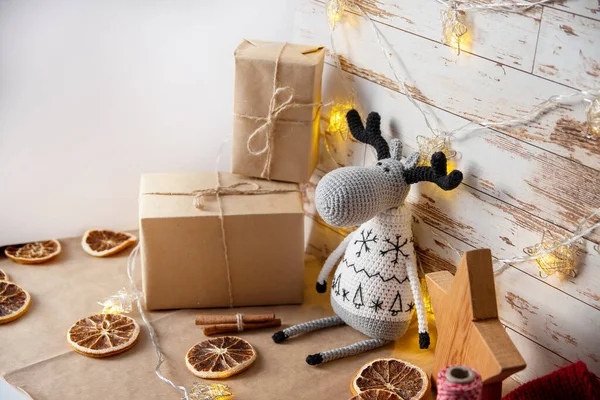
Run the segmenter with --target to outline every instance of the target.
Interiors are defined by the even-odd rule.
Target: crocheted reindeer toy
[[[392,138],[391,149],[381,135],[379,114],[372,112],[368,116],[365,129],[357,110],[347,112],[348,125],[353,136],[359,141],[373,146],[377,153],[378,163],[368,167],[352,166],[337,169],[323,176],[316,189],[316,207],[322,218],[329,224],[336,227],[346,227],[360,225],[358,229],[346,237],[327,259],[319,275],[316,288],[319,293],[325,293],[328,276],[339,259],[343,256],[332,281],[331,304],[336,316],[329,317],[295,325],[275,333],[272,339],[277,343],[298,335],[333,326],[346,324],[372,338],[344,347],[309,355],[306,360],[308,364],[315,365],[372,350],[394,341],[406,332],[415,309],[417,314],[420,349],[428,348],[430,343],[425,309],[419,282],[411,225],[411,212],[405,201],[411,184],[423,181],[433,182],[445,190],[452,190],[460,184],[463,177],[460,171],[454,170],[447,175],[447,163],[444,153],[438,152],[431,157],[431,166],[417,166],[420,153],[412,153],[405,162],[401,163],[402,142]]]

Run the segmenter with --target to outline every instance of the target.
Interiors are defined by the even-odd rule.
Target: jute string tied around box
[[[260,187],[260,185],[254,182],[239,182],[226,186],[222,185],[220,173],[216,171],[216,177],[217,183],[215,188],[203,189],[196,190],[189,192],[147,192],[142,194],[147,195],[176,196],[194,196],[194,206],[198,209],[203,210],[205,204],[204,197],[215,196],[218,206],[221,232],[221,236],[224,252],[224,257],[227,276],[229,303],[230,308],[234,306],[232,284],[230,266],[226,236],[226,232],[224,220],[224,213],[221,196],[226,195],[260,195],[299,192],[299,189],[265,189]]]
[[[269,105],[269,109],[266,117],[260,117],[251,115],[234,113],[234,116],[247,119],[254,121],[263,122],[263,124],[253,131],[248,138],[246,145],[248,152],[256,157],[266,153],[265,163],[260,177],[270,180],[272,159],[274,150],[274,129],[277,122],[284,122],[290,124],[303,125],[314,122],[312,120],[300,121],[280,120],[280,114],[289,109],[304,107],[319,107],[331,105],[333,103],[298,103],[294,102],[294,92],[293,88],[286,86],[280,87],[278,80],[278,72],[281,59],[284,49],[287,43],[283,43],[278,53],[275,64],[273,78],[273,93]],[[259,135],[264,135],[264,146],[257,150],[252,143]]]

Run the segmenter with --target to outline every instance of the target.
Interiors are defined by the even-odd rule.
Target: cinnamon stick
[[[196,317],[195,321],[195,325],[227,324],[237,324],[237,319],[236,315],[202,315]],[[275,320],[275,314],[244,314],[241,320],[245,323],[259,323],[271,321]]]
[[[203,328],[204,335],[208,336],[218,334],[233,332],[238,332],[238,328],[237,324],[233,323],[234,324],[221,324],[208,326]],[[273,327],[277,327],[281,326],[281,319],[272,319],[272,320],[263,322],[251,323],[243,323],[243,330],[245,331],[266,328]]]

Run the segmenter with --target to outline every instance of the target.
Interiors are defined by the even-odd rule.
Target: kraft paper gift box
[[[232,172],[243,175],[290,182],[308,182],[318,162],[321,88],[324,54],[324,48],[313,46],[244,40],[235,50],[235,70],[234,113],[232,155]]]
[[[142,174],[140,201],[140,222],[142,277],[147,309],[153,310],[165,309],[268,305],[301,303],[303,299],[304,238],[303,207],[297,184],[261,180],[220,172],[220,187],[215,172],[192,174]],[[285,191],[280,193],[255,194],[260,192]],[[218,186],[221,194],[215,196],[214,191]],[[198,197],[199,191],[205,191],[205,196]]]

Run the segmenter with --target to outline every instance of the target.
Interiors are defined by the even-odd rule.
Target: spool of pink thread
[[[449,366],[443,369],[438,373],[437,380],[437,400],[480,400],[482,397],[482,380],[480,374],[468,367],[460,365],[455,366]]]

